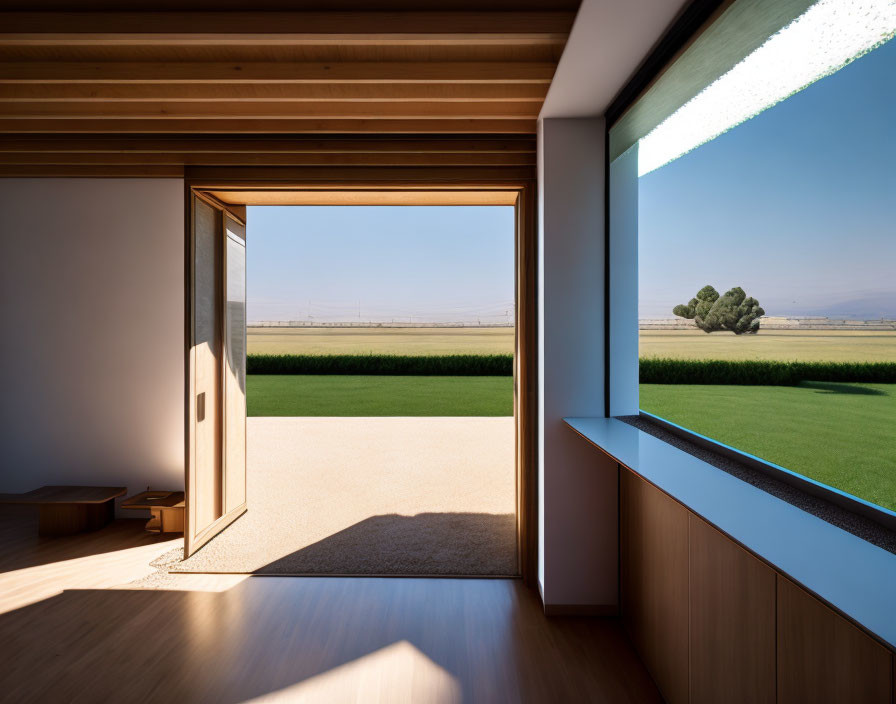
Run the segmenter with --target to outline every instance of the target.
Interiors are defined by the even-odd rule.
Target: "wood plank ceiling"
[[[76,3],[80,11],[68,11],[70,3],[32,0],[25,11],[0,11],[0,175],[62,175],[75,174],[172,176],[191,166],[473,166],[532,167],[536,119],[568,35],[578,1],[461,2],[326,3],[327,12],[306,3],[291,3],[299,11],[285,11],[270,3],[250,9],[236,2],[216,3],[214,13],[201,2],[153,3],[157,11],[143,11],[138,3],[127,4],[128,12],[116,11],[115,3]]]

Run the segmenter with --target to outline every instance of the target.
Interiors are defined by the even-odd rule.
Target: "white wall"
[[[610,164],[610,412],[610,416],[637,415],[639,411],[638,261],[638,145],[636,144]]]
[[[122,485],[132,492],[146,488],[183,489],[184,479],[184,288],[184,184],[182,180],[104,179],[0,179],[0,318],[4,323],[0,342],[0,492],[21,492],[47,484]]]
[[[539,584],[546,607],[612,607],[617,604],[618,564],[617,531],[617,474],[614,466],[561,422],[564,416],[604,416],[604,119],[542,119],[539,128],[539,263],[538,282],[539,404]]]
[[[582,0],[574,24],[553,78],[540,114],[541,118],[572,117],[586,117],[603,115],[615,96],[628,81],[672,23],[688,4],[690,0]]]
[[[616,605],[617,601],[617,476],[615,467],[561,424],[562,416],[602,416],[604,412],[604,292],[603,269],[604,243],[604,112],[683,8],[688,0],[583,0],[540,114],[539,137],[540,236],[539,269],[539,584],[546,606]],[[611,268],[611,414],[637,412],[637,297],[625,298],[626,292],[637,291],[637,242],[624,231],[615,231],[610,246]],[[611,217],[636,214],[637,192],[630,189],[611,192]],[[619,168],[631,168],[632,160],[621,162]]]

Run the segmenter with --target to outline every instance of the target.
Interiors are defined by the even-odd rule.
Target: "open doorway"
[[[178,568],[185,571],[315,574],[518,576],[523,571],[525,500],[531,489],[522,476],[518,358],[519,193],[483,204],[333,204],[318,206],[250,207],[245,211],[248,271],[247,481],[248,513]]]

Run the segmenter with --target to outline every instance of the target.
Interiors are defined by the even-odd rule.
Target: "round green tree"
[[[699,328],[708,333],[719,331],[730,331],[736,334],[754,334],[759,331],[761,317],[766,313],[755,298],[748,297],[742,288],[734,287],[721,296],[712,286],[707,285],[700,290],[695,297],[686,304],[681,304],[674,307],[673,314],[688,319],[692,319]]]

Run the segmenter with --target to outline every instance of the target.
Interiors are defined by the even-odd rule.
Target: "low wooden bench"
[[[150,510],[152,516],[146,525],[146,531],[162,533],[182,533],[184,529],[184,492],[160,491],[153,491],[149,490],[125,499],[120,506],[124,509],[141,510]]]
[[[64,486],[45,486],[23,494],[0,494],[0,503],[36,505],[39,509],[39,536],[57,536],[97,530],[111,522],[114,517],[114,499],[126,493],[126,487]]]

